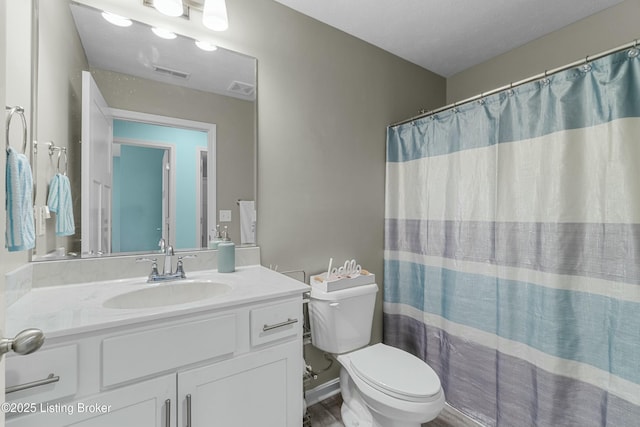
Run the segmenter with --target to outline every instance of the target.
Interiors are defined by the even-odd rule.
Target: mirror
[[[127,27],[116,26],[103,19],[101,11],[74,1],[39,1],[36,131],[38,148],[36,211],[47,204],[49,183],[56,173],[66,174],[71,184],[75,230],[69,237],[56,232],[56,213],[46,220],[46,212],[41,211],[45,226],[39,233],[34,260],[77,256],[82,257],[124,253],[156,252],[159,239],[163,238],[177,250],[205,248],[216,224],[228,227],[232,240],[238,245],[255,244],[255,204],[256,86],[256,59],[222,48],[210,52],[198,48],[192,39],[179,35],[170,41],[156,36],[147,24],[136,22]],[[220,222],[219,211],[231,214],[231,222]],[[44,150],[51,143],[62,149],[56,151]],[[88,90],[92,80],[99,96]],[[98,96],[105,104],[96,109]],[[157,12],[149,7],[150,16]]]

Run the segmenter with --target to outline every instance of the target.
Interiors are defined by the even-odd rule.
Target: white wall
[[[3,1],[3,10],[6,5],[6,19],[2,20],[2,35],[4,42],[0,43],[1,48],[0,79],[1,94],[5,105],[13,106],[20,105],[25,109],[25,114],[28,118],[31,106],[30,75],[31,62],[30,58],[31,40],[30,22],[31,11],[30,2],[26,1],[15,2],[11,1],[7,2]],[[2,208],[0,212],[0,226],[2,243],[0,247],[0,275],[4,282],[4,274],[28,262],[28,255],[27,251],[19,252],[7,252],[5,245],[5,237],[6,211],[4,207],[5,195],[5,182],[6,162],[4,157],[0,164],[0,189]],[[14,116],[12,120],[10,136],[12,147],[22,151],[22,127],[19,118]],[[5,147],[5,113],[2,122],[2,146]]]
[[[0,104],[5,104],[6,59],[6,35],[4,31],[0,31]],[[5,265],[3,260],[0,264],[0,338],[5,336],[5,290],[6,284],[5,275],[9,270],[9,265]],[[5,376],[5,364],[4,359],[0,363],[0,402],[4,402]],[[0,162],[0,194],[4,200],[5,192],[5,177],[6,167],[5,162]],[[5,29],[6,27],[6,4],[5,0],[0,0],[0,22]],[[6,212],[3,208],[0,212],[0,224],[4,224],[6,220]],[[3,244],[0,250],[0,259],[4,260],[8,256]],[[0,131],[0,145],[5,146],[5,133]],[[5,427],[3,414],[0,418],[0,427]],[[4,226],[0,226],[0,229],[4,230]]]

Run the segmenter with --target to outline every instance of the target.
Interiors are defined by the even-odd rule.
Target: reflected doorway
[[[136,142],[122,143],[114,140],[113,149],[112,231],[112,247],[114,252],[154,251],[158,249],[158,243],[161,238],[168,239],[170,223],[169,212],[169,188],[171,180],[171,148],[153,143]]]

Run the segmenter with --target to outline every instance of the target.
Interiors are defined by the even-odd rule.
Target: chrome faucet
[[[173,246],[167,244],[164,238],[161,238],[158,244],[160,248],[160,252],[165,254],[162,275],[172,275],[172,258],[174,254]]]
[[[182,260],[186,258],[195,258],[196,255],[179,256],[176,266],[176,271],[172,273],[172,258],[174,255],[174,250],[171,245],[167,245],[165,240],[161,239],[159,242],[160,252],[165,254],[162,274],[158,272],[157,258],[137,258],[135,262],[152,262],[152,267],[147,282],[152,282],[167,281],[181,279],[185,279],[186,275],[184,269]]]

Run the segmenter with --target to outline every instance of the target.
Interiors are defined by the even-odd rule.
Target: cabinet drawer
[[[143,377],[212,358],[234,353],[236,346],[236,321],[235,314],[231,314],[203,320],[181,323],[104,339],[102,343],[102,385],[106,387]]]
[[[6,400],[11,402],[34,403],[39,403],[74,395],[77,391],[78,349],[77,345],[69,345],[63,347],[44,349],[26,356],[14,356],[6,358],[6,385],[7,389]],[[21,390],[22,386],[31,386]]]
[[[250,316],[251,328],[251,345],[256,346],[280,339],[299,334],[301,330],[302,316],[302,305],[301,301],[291,301],[289,302],[276,304],[251,310]]]

